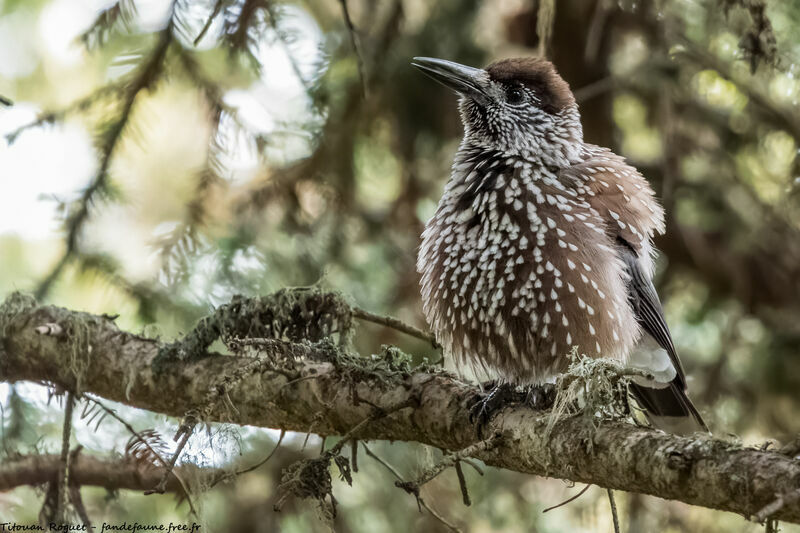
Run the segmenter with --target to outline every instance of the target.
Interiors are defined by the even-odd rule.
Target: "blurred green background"
[[[650,181],[667,209],[668,232],[660,238],[657,283],[674,337],[690,378],[690,392],[717,436],[754,445],[791,440],[800,430],[800,230],[799,99],[800,3],[723,0],[482,0],[368,0],[289,2],[258,0],[7,0],[0,3],[0,94],[16,103],[0,111],[0,297],[14,290],[37,292],[41,300],[74,309],[117,314],[120,327],[172,339],[233,294],[259,295],[287,286],[319,284],[341,290],[361,307],[423,326],[414,259],[423,223],[433,213],[461,133],[454,96],[411,69],[409,59],[420,54],[474,64],[546,50],[579,99],[586,139],[624,154]],[[576,493],[582,487],[488,468],[483,477],[466,468],[474,505],[464,508],[453,471],[424,488],[426,502],[466,531],[612,531],[606,492],[595,487],[575,502],[545,514],[541,511]],[[290,502],[279,515],[272,510],[282,467],[319,451],[320,439],[291,434],[267,466],[195,496],[206,531],[325,531],[311,502]],[[418,508],[379,464],[362,454],[352,488],[337,480],[333,491],[340,504],[335,530],[361,532],[441,531],[443,526]],[[62,414],[42,385],[1,383],[3,455],[59,451]],[[632,494],[618,494],[623,531],[757,531],[759,527],[736,516]],[[212,426],[192,439],[183,460],[209,466],[252,463],[265,456],[278,438],[276,431]],[[86,487],[83,496],[94,522],[189,520],[187,505],[172,498]],[[120,454],[129,436],[119,424],[107,419],[98,429],[77,421],[74,439],[87,453]],[[434,461],[440,451],[402,443],[374,443],[372,448],[409,478]],[[421,357],[439,358],[428,346],[376,325],[361,325],[355,344],[365,356],[389,342]],[[0,519],[35,523],[43,497],[41,489],[21,488],[0,495]],[[116,405],[136,429],[155,428],[170,440],[176,420]],[[344,4],[356,31],[349,32]]]

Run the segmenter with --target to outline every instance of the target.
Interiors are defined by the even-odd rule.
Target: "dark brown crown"
[[[500,60],[489,65],[486,69],[492,79],[502,83],[520,83],[533,90],[540,100],[542,109],[548,113],[555,114],[576,103],[568,84],[560,76],[552,63],[544,59],[536,57],[528,58],[515,58]]]

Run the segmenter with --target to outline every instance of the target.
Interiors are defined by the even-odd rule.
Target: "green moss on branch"
[[[349,345],[352,335],[352,316],[350,307],[339,292],[322,290],[318,287],[285,288],[267,296],[251,298],[236,295],[230,303],[219,307],[214,313],[200,320],[196,327],[183,338],[163,347],[154,363],[154,370],[161,372],[167,362],[194,360],[207,356],[208,349],[215,340],[220,339],[227,343],[237,339],[265,338],[280,339],[296,342],[304,341],[315,343],[329,337],[337,336],[339,345]]]

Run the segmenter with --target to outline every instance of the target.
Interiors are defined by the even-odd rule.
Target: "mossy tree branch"
[[[209,354],[164,362],[161,372],[153,371],[152,362],[166,346],[159,341],[119,330],[111,319],[38,304],[15,293],[0,308],[0,378],[9,382],[24,380],[55,383],[63,387],[92,393],[142,409],[177,416],[200,411],[204,420],[252,425],[326,435],[344,435],[372,416],[358,431],[359,440],[381,439],[419,442],[447,450],[463,450],[479,441],[466,406],[479,390],[446,372],[425,367],[413,369],[387,351],[384,359],[356,358],[338,344],[324,340],[314,343],[276,338],[249,339],[239,352],[253,357]],[[474,457],[499,468],[593,484],[612,489],[643,493],[751,517],[768,508],[773,518],[800,524],[800,501],[795,497],[800,487],[800,462],[782,452],[750,448],[706,436],[682,437],[640,427],[619,419],[598,420],[587,416],[565,416],[550,427],[551,415],[520,406],[505,409],[485,429],[501,436],[495,446],[475,449]],[[64,336],[44,335],[36,329],[45,324],[62,324]],[[383,409],[409,402],[414,406],[374,417],[375,408]],[[81,354],[71,344],[76,335]]]

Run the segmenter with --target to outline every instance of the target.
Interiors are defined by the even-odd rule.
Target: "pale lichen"
[[[0,332],[3,336],[7,335],[9,327],[17,316],[36,307],[37,304],[35,298],[31,295],[15,291],[7,297],[0,307]]]
[[[51,336],[64,347],[62,351],[66,356],[68,362],[67,366],[74,379],[76,393],[81,391],[84,377],[91,361],[93,348],[91,342],[93,325],[105,318],[85,313],[63,313],[63,316],[51,319],[58,325],[58,334],[47,333],[51,329],[44,329],[45,333],[37,332],[45,336]],[[29,313],[37,308],[37,302],[33,296],[19,292],[15,292],[8,296],[0,307],[0,333],[5,337],[17,318],[25,314],[33,316]],[[34,324],[35,327],[43,324]]]
[[[75,392],[80,393],[82,389],[83,379],[91,362],[93,349],[91,342],[91,324],[99,319],[94,315],[82,314],[72,314],[66,317],[61,325],[65,333],[64,340],[67,344],[68,367],[75,378]]]
[[[601,421],[631,417],[631,411],[628,401],[628,379],[634,375],[647,375],[641,371],[625,367],[621,362],[611,359],[600,358],[596,359],[579,354],[574,350],[569,355],[571,363],[567,371],[558,377],[556,383],[556,399],[549,415],[546,430],[546,435],[550,434],[553,428],[559,421],[581,414],[589,422],[595,425]]]

